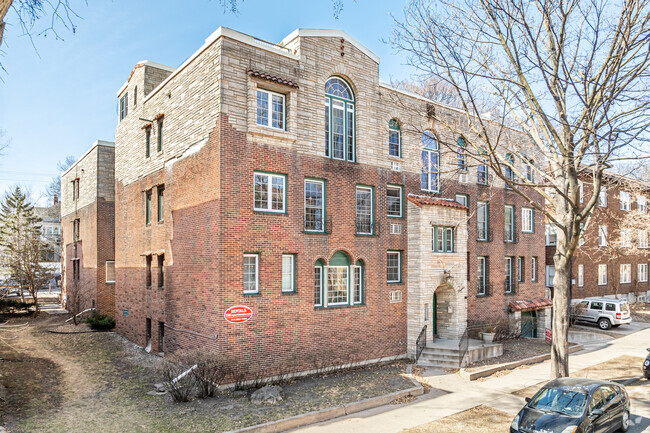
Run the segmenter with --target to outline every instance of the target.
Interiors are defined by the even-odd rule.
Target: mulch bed
[[[465,370],[472,372],[484,369],[485,367],[507,363],[517,361],[536,356],[550,353],[550,345],[543,340],[522,338],[497,342],[503,345],[503,355],[485,360],[476,362],[469,365]]]

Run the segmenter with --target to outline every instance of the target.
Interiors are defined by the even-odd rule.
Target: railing
[[[482,284],[481,285],[480,281],[477,287],[477,296],[482,297],[490,296],[492,292],[492,288],[490,283],[486,282]]]
[[[303,216],[303,232],[309,234],[332,234],[332,217],[328,216],[324,221],[321,219],[310,219],[309,220],[307,216]]]
[[[493,240],[492,233],[492,229],[490,228],[484,229],[486,228],[477,228],[477,241],[489,242]]]
[[[517,293],[518,286],[518,282],[511,278],[509,282],[508,278],[507,277],[504,283],[504,288],[505,294],[513,294]]]
[[[424,325],[424,326],[416,340],[416,357],[415,361],[417,362],[422,352],[426,346],[426,335],[427,325]]]
[[[380,227],[378,222],[369,220],[367,217],[356,217],[356,235],[367,235],[374,236],[379,235],[379,229]]]
[[[459,341],[458,352],[458,364],[459,368],[462,367],[463,360],[468,350],[469,341],[468,328],[465,328],[464,332],[461,337]]]

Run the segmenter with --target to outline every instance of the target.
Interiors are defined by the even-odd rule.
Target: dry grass
[[[500,433],[508,431],[510,425],[513,417],[507,413],[485,406],[481,405],[465,411],[410,429],[402,431],[405,433],[464,433],[468,432],[477,433]]]
[[[650,323],[650,303],[638,303],[630,305],[631,311],[631,315],[633,320],[643,322]]]
[[[641,367],[643,362],[642,358],[625,355],[593,366],[585,369],[579,370],[571,374],[571,377],[585,377],[606,380],[617,381],[619,382],[640,376],[642,373]],[[531,397],[547,382],[543,382],[512,393],[522,398]]]

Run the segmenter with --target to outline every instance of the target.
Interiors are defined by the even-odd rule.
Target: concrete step
[[[417,363],[417,365],[425,367],[444,368],[458,368],[458,363],[456,360],[455,362],[449,361],[433,361],[427,360],[420,358]]]
[[[453,354],[428,353],[423,353],[421,354],[421,358],[433,359],[440,360],[453,360],[458,359],[460,355],[459,353]]]
[[[453,355],[457,355],[460,351],[457,349],[439,348],[433,347],[425,347],[423,351],[423,353],[431,353],[440,354]]]

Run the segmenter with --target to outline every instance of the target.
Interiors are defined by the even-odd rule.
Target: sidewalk
[[[550,380],[550,362],[546,362],[514,371],[504,376],[496,377],[480,382],[467,382],[455,374],[447,374],[441,371],[427,370],[424,375],[433,388],[430,394],[426,394],[413,403],[396,407],[386,406],[296,430],[305,433],[342,432],[398,432],[404,429],[414,427],[467,410],[479,405],[486,405],[513,415],[524,405],[525,400],[510,393],[536,384]],[[609,360],[622,355],[645,357],[646,348],[650,341],[650,328],[638,332],[607,343],[598,347],[590,346],[570,356],[570,371],[574,372]]]

